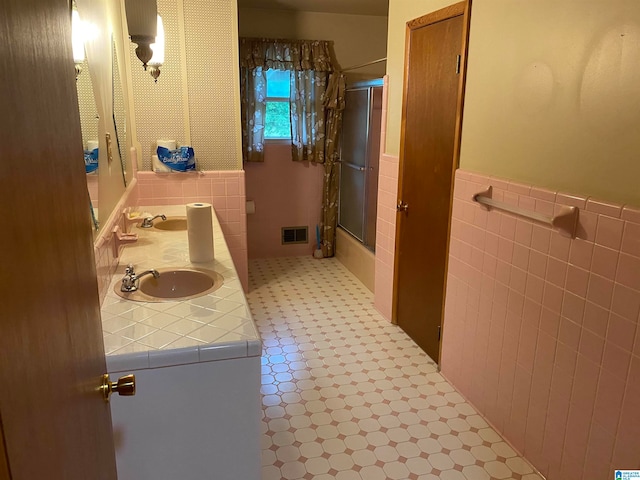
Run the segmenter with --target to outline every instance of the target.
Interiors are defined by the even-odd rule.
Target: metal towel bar
[[[492,199],[492,186],[488,186],[486,189],[473,195],[473,200],[488,209],[491,207],[498,209],[540,222],[551,226],[558,229],[559,233],[564,236],[575,238],[575,232],[577,224],[579,209],[573,206],[562,206],[556,215],[550,216],[526,210],[508,203]]]

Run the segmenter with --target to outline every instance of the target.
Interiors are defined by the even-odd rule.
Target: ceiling
[[[278,9],[282,10],[348,14],[361,15],[388,16],[388,8],[389,0],[238,0],[238,7],[243,8]]]

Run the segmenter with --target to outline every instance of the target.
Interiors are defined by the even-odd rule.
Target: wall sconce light
[[[72,8],[72,44],[73,56],[75,65],[76,81],[82,71],[82,66],[85,60],[84,39],[84,25],[80,18],[79,14],[76,8]]]
[[[153,52],[152,58],[148,62],[150,73],[156,83],[160,73],[160,67],[164,64],[165,42],[165,37],[162,19],[160,15],[157,15],[157,35],[155,39],[155,43],[151,44],[150,47]]]
[[[136,53],[137,56],[143,64],[144,69],[147,70],[147,66],[153,55],[151,44],[155,41],[157,34],[157,4],[156,0],[125,0],[125,6],[129,35],[132,42],[137,44]]]

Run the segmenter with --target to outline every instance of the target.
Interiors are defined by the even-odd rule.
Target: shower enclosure
[[[380,145],[382,102],[382,78],[353,84],[346,89],[342,131],[339,209],[338,224],[370,250],[375,250],[379,155]]]

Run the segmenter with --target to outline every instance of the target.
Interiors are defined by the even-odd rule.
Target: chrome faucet
[[[154,279],[160,277],[160,273],[154,269],[148,270],[136,275],[133,264],[129,264],[125,269],[125,274],[122,279],[121,292],[134,292],[138,290],[139,280],[143,277],[147,275],[153,275]]]
[[[160,214],[153,217],[149,217],[145,218],[140,226],[142,227],[140,228],[149,228],[153,227],[153,220],[160,218],[165,222],[167,218],[164,214]]]

